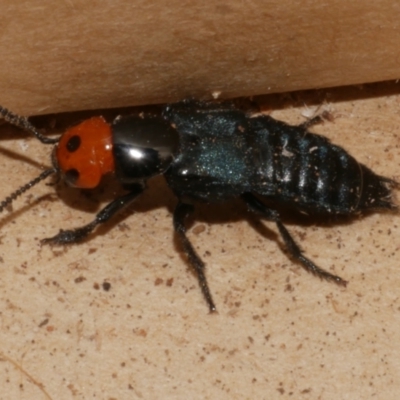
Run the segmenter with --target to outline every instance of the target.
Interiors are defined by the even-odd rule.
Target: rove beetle
[[[53,174],[60,176],[71,186],[87,189],[96,187],[104,174],[113,173],[127,192],[104,207],[89,224],[72,230],[62,230],[52,238],[43,239],[42,243],[61,245],[79,242],[90,234],[96,226],[107,221],[120,210],[133,202],[145,190],[147,179],[162,174],[178,200],[173,216],[174,229],[191,266],[195,270],[202,292],[211,312],[216,310],[205,275],[205,264],[196,252],[186,235],[185,220],[196,202],[216,202],[239,197],[245,202],[249,210],[256,213],[263,219],[275,222],[290,255],[300,263],[304,269],[323,279],[345,286],[347,281],[322,269],[305,256],[281,221],[279,214],[275,209],[278,204],[288,206],[306,214],[323,215],[351,215],[370,210],[397,210],[392,198],[392,189],[397,183],[391,179],[377,175],[367,167],[358,162],[342,148],[333,144],[326,138],[308,131],[309,127],[322,120],[316,117],[301,125],[292,126],[266,115],[246,113],[229,104],[187,100],[164,106],[160,114],[142,113],[137,115],[119,116],[110,124],[101,117],[90,118],[69,129],[58,140],[44,137],[28,120],[0,107],[0,116],[10,123],[31,132],[44,144],[55,144],[52,156],[52,168],[45,170],[37,177],[17,190],[0,203],[0,211],[33,186]]]

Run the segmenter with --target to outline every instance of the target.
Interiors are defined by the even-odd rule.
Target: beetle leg
[[[58,234],[53,237],[41,240],[41,244],[50,244],[61,245],[75,243],[80,241],[87,237],[94,229],[98,225],[106,222],[119,211],[133,202],[136,198],[136,197],[142,193],[144,189],[142,185],[138,184],[133,186],[133,187],[129,193],[118,198],[111,202],[98,213],[93,221],[86,225],[81,227],[70,230],[61,230]]]
[[[267,208],[266,205],[259,200],[251,193],[244,193],[241,197],[246,203],[249,209],[254,212],[259,214],[266,219],[275,222],[287,248],[292,257],[298,260],[302,265],[305,270],[323,279],[334,282],[345,287],[347,285],[347,281],[320,268],[302,254],[302,251],[290,234],[281,221],[277,211]]]
[[[319,124],[330,118],[330,113],[327,111],[322,112],[322,113],[311,118],[299,125],[297,126],[300,128],[307,130],[311,127],[315,125]]]
[[[205,265],[194,249],[186,235],[186,229],[184,223],[186,218],[193,210],[193,206],[191,205],[179,202],[174,211],[173,220],[174,228],[177,235],[190,264],[196,272],[202,292],[211,312],[216,312],[216,307],[213,301],[204,272],[205,268]]]

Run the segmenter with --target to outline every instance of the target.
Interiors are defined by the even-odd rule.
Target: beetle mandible
[[[33,186],[53,174],[59,175],[71,186],[88,189],[98,186],[104,174],[113,173],[127,192],[104,207],[89,224],[72,230],[62,230],[56,235],[40,242],[61,245],[78,242],[85,238],[99,225],[107,221],[119,211],[133,202],[146,189],[146,181],[155,175],[163,175],[178,201],[173,214],[174,229],[190,264],[196,273],[202,292],[211,312],[216,310],[205,274],[205,265],[193,247],[186,234],[185,221],[196,202],[218,202],[240,197],[250,210],[264,219],[275,223],[290,255],[300,263],[304,269],[324,279],[344,286],[348,283],[340,277],[322,269],[306,257],[282,222],[276,208],[278,203],[308,214],[333,215],[351,215],[370,210],[395,210],[397,207],[393,200],[394,180],[378,175],[354,158],[342,148],[332,143],[325,137],[309,132],[308,128],[321,120],[318,116],[299,126],[292,126],[266,115],[246,113],[230,104],[186,100],[178,103],[166,105],[160,113],[146,113],[117,117],[110,125],[101,117],[93,117],[69,129],[57,140],[43,136],[27,119],[0,107],[0,116],[12,124],[33,133],[43,144],[55,144],[52,156],[52,167],[43,171],[40,175],[17,190],[0,203],[0,211]]]

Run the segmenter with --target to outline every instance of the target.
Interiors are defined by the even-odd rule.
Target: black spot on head
[[[79,136],[75,135],[68,140],[68,141],[66,145],[66,149],[71,153],[77,151],[81,144],[81,139]]]
[[[76,185],[75,184],[79,178],[79,171],[75,169],[71,169],[65,172],[65,180],[66,180],[68,184],[72,185]]]

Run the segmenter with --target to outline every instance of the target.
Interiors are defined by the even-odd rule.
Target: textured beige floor
[[[64,249],[41,248],[38,239],[53,235],[58,229],[79,226],[90,220],[100,201],[112,199],[113,191],[98,192],[90,196],[62,188],[57,196],[54,188],[42,184],[14,204],[14,213],[4,212],[0,221],[0,399],[273,399],[396,399],[400,390],[400,269],[398,252],[400,247],[400,217],[392,214],[374,214],[345,223],[298,224],[295,218],[287,218],[287,226],[310,257],[320,265],[351,281],[346,289],[320,281],[287,258],[271,223],[264,232],[237,201],[225,206],[200,207],[189,235],[207,265],[207,275],[218,310],[218,314],[209,315],[195,278],[174,244],[171,215],[175,200],[161,179],[156,179],[131,213],[109,225],[85,244]],[[391,177],[399,177],[400,149],[400,100],[398,84],[391,83],[361,87],[264,98],[264,104],[273,117],[296,123],[303,122],[305,117],[327,108],[335,119],[313,129],[328,136],[378,173]],[[39,173],[39,163],[49,164],[50,149],[25,136],[22,140],[12,139],[12,130],[3,125],[0,132],[0,199]],[[104,281],[112,285],[107,292],[103,287]]]

